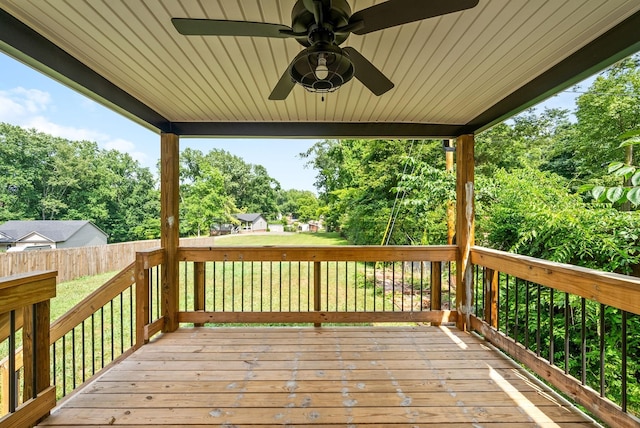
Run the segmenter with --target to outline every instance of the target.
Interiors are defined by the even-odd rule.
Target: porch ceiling
[[[352,34],[342,47],[351,46],[361,51],[395,83],[395,88],[378,98],[355,79],[322,101],[320,97],[296,86],[286,101],[268,101],[269,93],[301,46],[293,39],[182,36],[171,26],[171,17],[210,18],[291,24],[290,12],[295,0],[55,0],[0,0],[0,49],[153,129],[185,135],[327,137],[443,137],[475,132],[500,121],[640,49],[640,3],[636,0],[483,0],[473,9],[360,36]],[[376,0],[350,0],[354,12],[381,2]]]

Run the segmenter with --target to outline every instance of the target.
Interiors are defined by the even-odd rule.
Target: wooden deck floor
[[[62,404],[41,426],[220,426],[225,427],[262,426],[356,426],[368,424],[382,426],[492,427],[581,427],[597,425],[531,380],[520,368],[473,336],[445,327],[361,327],[332,328],[266,328],[183,329],[166,335],[139,350]]]

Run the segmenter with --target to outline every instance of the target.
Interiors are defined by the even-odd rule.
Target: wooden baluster
[[[497,300],[499,283],[499,272],[489,268],[485,268],[484,281],[485,285],[484,287],[485,291],[484,308],[484,318],[486,322],[494,328],[498,328],[498,304]]]
[[[204,311],[205,307],[205,262],[194,262],[194,291],[194,311]],[[194,323],[194,327],[203,327],[205,323]]]
[[[321,262],[314,262],[314,311],[319,312],[321,309]],[[320,327],[322,323],[315,323],[314,326],[316,327]]]
[[[436,311],[442,310],[441,303],[441,297],[442,285],[441,280],[442,266],[441,262],[431,262],[431,288],[430,292],[431,304],[431,310]],[[434,326],[438,326],[441,324],[438,322],[434,322],[430,324]]]

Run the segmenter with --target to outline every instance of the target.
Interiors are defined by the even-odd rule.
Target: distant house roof
[[[15,242],[15,239],[8,235],[2,232],[0,232],[0,244],[12,243]]]
[[[106,236],[104,232],[98,228],[89,221],[83,220],[31,220],[29,221],[8,221],[0,226],[0,234],[13,238],[11,242],[18,241],[30,234],[35,233],[53,242],[62,242],[66,241],[87,224],[90,224]]]
[[[243,213],[239,214],[234,214],[233,216],[239,220],[243,222],[248,222],[253,223],[261,217],[262,217],[262,213]]]

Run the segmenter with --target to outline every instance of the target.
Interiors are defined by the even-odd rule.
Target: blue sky
[[[101,148],[114,149],[129,153],[144,166],[155,172],[159,153],[159,135],[112,111],[4,54],[0,52],[0,121],[27,128],[33,128],[46,133],[73,140],[88,140],[97,142]],[[206,152],[215,148],[222,149],[241,157],[248,163],[260,164],[266,167],[270,176],[278,180],[284,189],[314,190],[315,171],[304,167],[305,160],[299,158],[298,154],[305,151],[318,140],[291,139],[273,140],[239,139],[203,139],[181,138],[180,150],[189,147]],[[270,150],[263,150],[266,145]]]
[[[114,149],[129,153],[144,166],[155,172],[159,153],[159,136],[143,127],[76,92],[0,52],[0,121],[28,128],[34,128],[42,132],[73,140],[88,140],[97,142],[101,148]],[[304,160],[299,158],[298,154],[307,150],[316,140],[200,139],[181,138],[181,149],[189,147],[206,152],[214,148],[222,149],[241,157],[248,163],[261,164],[268,170],[269,175],[278,180],[284,189],[314,190],[315,171],[304,167]],[[551,98],[541,106],[558,107],[574,110],[575,93],[565,92]],[[270,150],[263,150],[266,144]]]

